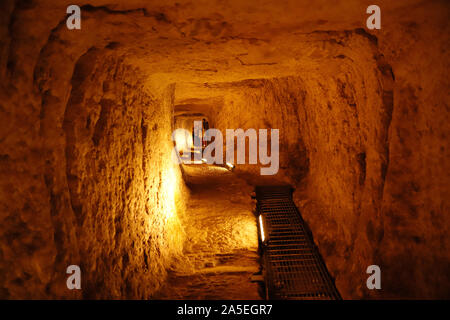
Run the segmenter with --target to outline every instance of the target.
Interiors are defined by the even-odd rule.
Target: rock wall
[[[322,53],[318,49],[313,53],[324,59],[312,71],[305,68],[292,77],[243,81],[218,86],[217,90],[224,90],[225,103],[215,120],[223,131],[227,128],[280,128],[280,173],[272,178],[273,182],[284,181],[296,186],[295,199],[305,219],[309,223],[316,241],[337,286],[344,298],[417,298],[448,297],[448,276],[446,272],[449,263],[447,229],[448,222],[445,184],[448,179],[445,157],[445,140],[448,135],[447,125],[443,123],[449,115],[437,101],[445,101],[444,93],[439,91],[439,86],[428,88],[427,97],[434,91],[434,99],[428,101],[418,79],[405,85],[406,74],[401,71],[398,76],[380,49],[377,39],[360,30],[348,33],[329,33],[321,41]],[[382,291],[371,291],[366,288],[367,267],[373,264],[380,265],[382,272]],[[258,176],[259,166],[237,165],[235,171]],[[438,56],[443,52],[437,44],[433,55]],[[445,81],[442,74],[438,74],[434,82]],[[402,65],[397,58],[389,57],[402,69]],[[431,70],[418,62],[423,68],[422,75]],[[417,94],[422,96],[422,108],[417,101]],[[442,111],[443,118],[429,115]],[[254,177],[255,183],[268,182]],[[422,130],[416,130],[419,122]]]
[[[184,235],[178,218],[183,212],[186,193],[179,169],[170,159],[173,144],[171,140],[174,86],[152,91],[144,87],[142,73],[128,63],[110,47],[102,48],[90,47],[85,51],[79,50],[85,43],[63,51],[67,43],[53,39],[44,46],[39,55],[34,70],[21,58],[17,60],[10,55],[9,70],[1,69],[10,81],[2,82],[1,99],[1,178],[0,298],[148,298],[164,281],[166,270],[182,250]],[[73,264],[81,266],[82,291],[69,291],[66,286],[66,267]]]
[[[406,17],[399,19],[396,26],[385,31],[379,42],[380,48],[386,55],[395,73],[394,94],[394,106],[389,134],[389,164],[387,170],[381,209],[384,231],[384,236],[380,249],[381,267],[389,271],[384,274],[384,287],[391,298],[401,297],[435,299],[450,298],[450,236],[450,189],[450,151],[448,144],[450,133],[450,90],[450,79],[447,71],[450,67],[450,56],[448,35],[450,30],[448,19],[450,4],[441,2],[429,2],[426,8],[414,7],[408,9],[409,15],[417,17],[411,21],[407,21]]]
[[[172,130],[171,119],[173,88],[168,88],[162,97],[156,98],[145,92],[136,73],[113,58],[102,58],[99,66],[95,66],[95,53],[89,52],[78,61],[72,80],[72,91],[65,112],[63,128],[66,136],[66,169],[71,205],[79,230],[77,237],[80,241],[80,260],[82,269],[89,274],[83,293],[86,298],[113,297],[147,298],[161,283],[173,256],[181,253],[184,235],[177,217],[183,207],[179,172],[169,158],[173,145],[168,139]],[[96,68],[92,77],[86,74],[90,67]]]

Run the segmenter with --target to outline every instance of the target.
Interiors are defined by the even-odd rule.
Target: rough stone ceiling
[[[79,6],[85,6],[82,10],[82,30],[75,32],[67,31],[65,27],[65,9],[70,1],[43,0],[42,4],[46,9],[47,15],[32,19],[36,33],[49,32],[49,28],[59,30],[60,36],[75,41],[83,41],[87,34],[99,47],[103,43],[117,42],[117,49],[121,48],[145,70],[176,75],[176,80],[191,81],[197,78],[208,81],[230,81],[286,73],[286,68],[305,53],[300,51],[301,42],[305,42],[304,34],[319,30],[351,30],[363,27],[366,18],[365,9],[370,1],[345,1],[333,4],[326,0],[314,1],[217,1],[187,1],[145,1],[139,0],[116,1],[112,0],[102,1],[78,1]],[[383,20],[387,23],[391,16],[399,17],[398,12],[407,12],[410,20],[415,19],[411,13],[411,3],[417,3],[421,1],[408,1],[408,7],[400,1],[393,3],[387,1],[379,1],[380,6],[387,2],[383,9]],[[30,9],[29,14],[39,15],[44,11],[35,12]],[[180,66],[174,71],[173,65]]]
[[[171,83],[177,83],[176,104],[186,104],[185,99],[198,98],[211,98],[211,91],[204,84],[223,82],[230,83],[247,79],[270,78],[312,72],[321,64],[327,63],[332,70],[332,60],[343,53],[344,47],[338,45],[343,31],[353,30],[364,27],[366,16],[365,11],[370,2],[354,0],[331,3],[327,0],[311,1],[210,1],[188,1],[94,0],[77,2],[82,8],[82,31],[69,31],[65,26],[65,10],[71,1],[42,0],[40,4],[48,14],[41,16],[43,10],[37,11],[30,10],[26,11],[27,18],[20,21],[32,21],[35,34],[48,34],[48,42],[40,54],[52,60],[59,47],[70,50],[73,59],[92,47],[113,49],[116,54],[123,56],[127,63],[140,69],[150,87],[164,87]],[[420,15],[420,9],[415,9],[422,1],[379,1],[378,5],[383,7],[382,18],[385,25],[397,25],[399,17],[404,17],[406,23],[415,22],[415,15]],[[344,48],[351,60],[352,48]],[[389,34],[390,30],[382,30],[378,36]],[[30,52],[36,50],[30,43]],[[29,29],[29,25],[24,25],[24,30]],[[327,41],[333,38],[334,43]]]

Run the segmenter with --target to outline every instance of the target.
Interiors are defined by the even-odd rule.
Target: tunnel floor
[[[224,168],[205,165],[183,165],[185,180],[191,191],[191,196],[185,215],[182,219],[186,232],[186,242],[183,258],[176,262],[169,272],[167,281],[152,298],[157,299],[261,299],[263,294],[258,284],[250,281],[252,274],[259,271],[260,265],[258,250],[257,220],[252,211],[254,206],[250,197],[253,187],[233,173]]]

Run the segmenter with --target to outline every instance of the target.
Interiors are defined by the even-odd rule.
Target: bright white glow
[[[199,160],[193,160],[195,161],[191,161],[191,163],[196,164],[203,164],[203,161]]]
[[[229,162],[226,162],[226,165],[231,169],[235,166]]]
[[[207,159],[203,158],[202,157],[202,162],[205,163],[207,162]]]
[[[172,133],[172,140],[175,141],[177,149],[180,151],[185,152],[185,151],[189,152],[190,150],[190,145],[189,147],[188,141],[191,135],[190,135],[189,131],[186,130],[181,128],[176,130]]]
[[[263,229],[262,215],[260,215],[259,218],[260,227],[261,235],[262,242],[264,242],[265,241],[264,228]]]

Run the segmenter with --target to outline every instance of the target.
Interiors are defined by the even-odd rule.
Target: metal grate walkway
[[[257,211],[261,218],[259,227],[261,230],[261,222],[265,238],[262,242],[264,266],[264,275],[266,287],[266,299],[306,299],[310,300],[323,299],[341,299],[339,294],[314,243],[312,235],[292,199],[292,190],[290,186],[256,186]],[[263,238],[260,229],[260,237]]]

